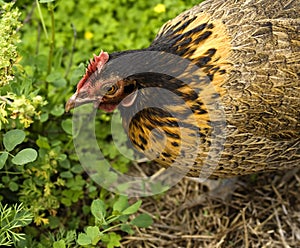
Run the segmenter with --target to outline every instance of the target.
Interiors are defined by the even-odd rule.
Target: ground
[[[184,179],[168,191],[164,195],[144,198],[141,211],[149,214],[154,218],[154,223],[150,228],[138,230],[134,236],[127,236],[123,238],[122,247],[175,247],[203,247],[207,248],[230,247],[269,247],[286,247],[300,247],[300,170],[296,171],[284,171],[239,177],[235,185],[236,189],[230,197],[224,201],[209,197],[196,206],[194,201],[207,191],[207,187],[189,179]]]

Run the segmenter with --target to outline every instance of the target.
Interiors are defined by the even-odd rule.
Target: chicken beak
[[[75,108],[75,104],[78,93],[77,92],[71,96],[67,102],[65,106],[65,111],[68,112],[72,109]]]
[[[67,102],[65,106],[65,111],[68,112],[72,109],[73,109],[84,104],[90,103],[94,102],[96,106],[100,105],[97,103],[96,105],[96,99],[92,98],[85,97],[87,96],[82,92],[79,95],[78,92],[74,92],[76,93],[72,95]]]

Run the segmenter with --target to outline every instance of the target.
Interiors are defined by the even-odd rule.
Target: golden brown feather
[[[281,1],[267,0],[256,1],[252,0],[209,0],[181,14],[164,25],[151,45],[143,51],[167,52],[189,60],[200,69],[188,68],[182,72],[181,77],[190,80],[191,84],[184,84],[181,80],[149,74],[131,76],[125,79],[111,77],[119,88],[126,80],[126,86],[132,85],[130,92],[119,91],[117,97],[104,98],[99,104],[100,108],[107,105],[120,103],[124,97],[139,89],[158,86],[170,90],[184,99],[185,105],[175,101],[165,101],[161,109],[148,108],[141,111],[129,121],[128,115],[134,106],[141,106],[154,95],[139,94],[134,103],[129,107],[120,106],[124,127],[129,126],[128,135],[134,145],[148,157],[165,167],[177,166],[179,170],[189,168],[188,176],[199,176],[199,172],[214,168],[211,177],[227,177],[265,171],[294,168],[300,165],[300,0],[285,0]],[[85,83],[91,89],[93,98],[98,90],[105,82],[100,73],[96,75],[97,82],[87,79]],[[137,50],[112,54],[102,74],[109,70],[114,71],[113,59],[129,53],[137,54]],[[84,95],[85,87],[77,89],[76,96],[80,100]],[[213,87],[208,87],[203,80],[196,80],[206,77],[210,78]],[[180,119],[169,113],[177,113],[185,118]],[[67,105],[73,107],[75,96]],[[222,106],[216,109],[216,101],[220,102]],[[222,112],[226,118],[223,122]]]

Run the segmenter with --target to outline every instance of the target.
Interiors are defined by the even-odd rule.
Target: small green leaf
[[[142,203],[142,202],[143,201],[139,200],[136,202],[135,203],[124,210],[123,209],[122,214],[127,215],[132,214],[137,212]]]
[[[73,174],[69,171],[63,171],[65,172],[61,172],[60,175],[62,178],[73,178]]]
[[[61,203],[62,203],[68,207],[70,207],[72,203],[72,201],[68,198],[63,198],[61,199]]]
[[[49,221],[49,225],[50,229],[58,229],[60,227],[61,221],[59,218],[60,217],[55,216],[51,216],[51,215],[48,217]]]
[[[135,234],[134,233],[134,232],[129,224],[122,224],[120,228],[121,230],[131,235]]]
[[[88,235],[84,233],[80,233],[78,236],[77,242],[78,244],[83,246],[90,245],[92,243],[91,239]]]
[[[49,82],[54,82],[62,77],[61,73],[60,73],[56,71],[55,71],[51,73],[46,77],[46,81]]]
[[[126,207],[127,209],[128,204],[128,200],[126,196],[121,195],[115,203],[114,202],[113,209],[115,211],[122,212]]]
[[[54,139],[56,140],[52,140],[51,142],[51,146],[53,147],[58,146],[62,144],[62,141],[60,140]]]
[[[36,151],[37,150],[35,150],[31,148],[26,148],[17,153],[15,157],[12,159],[12,163],[16,164],[17,165],[22,165],[31,162],[35,161],[38,155]]]
[[[2,180],[3,183],[8,183],[10,181],[10,177],[8,176],[2,176],[1,180]]]
[[[58,155],[57,158],[58,161],[62,161],[66,160],[67,156],[68,155],[62,153]]]
[[[11,130],[4,134],[3,141],[4,146],[7,151],[12,151],[16,146],[24,141],[25,137],[26,136],[24,131],[17,129],[13,130]]]
[[[8,157],[8,152],[3,152],[0,156],[0,169],[2,169],[3,168]]]
[[[64,159],[66,160],[59,161],[60,166],[65,169],[70,169],[71,168],[71,164],[69,159]],[[74,165],[77,166],[77,165],[78,164]]]
[[[39,138],[36,140],[36,144],[41,148],[49,149],[51,148],[48,142],[48,138],[46,137],[40,136],[39,134]]]
[[[56,71],[53,71],[52,73],[47,76],[46,81],[51,83],[56,87],[65,87],[67,83],[67,82],[63,77],[61,73]]]
[[[109,248],[120,247],[121,245],[119,241],[121,240],[121,236],[115,233],[116,232],[111,232],[107,234],[104,234],[101,239],[103,242],[107,244],[107,248]]]
[[[57,81],[53,82],[53,85],[56,87],[61,87],[62,88],[66,86],[67,85],[67,81],[63,78],[58,79]]]
[[[93,201],[91,205],[91,211],[95,218],[99,220],[101,223],[105,223],[106,209],[105,203],[100,199],[97,199]]]
[[[67,119],[63,121],[62,121],[61,125],[64,131],[68,134],[72,135],[72,121],[71,119]]]
[[[139,215],[134,219],[130,222],[131,224],[136,226],[139,227],[145,228],[148,227],[153,224],[153,220],[152,220],[151,216],[150,216],[147,214],[141,214]]]
[[[92,245],[96,245],[99,241],[101,237],[101,234],[98,227],[96,226],[88,226],[86,232],[89,237],[91,240]]]
[[[55,241],[53,244],[53,248],[66,248],[66,245],[64,240],[58,240],[60,241]]]
[[[15,182],[14,181],[10,181],[8,185],[9,189],[14,192],[18,190],[19,189],[19,185]]]
[[[59,104],[61,105],[55,105],[51,111],[51,114],[57,117],[58,117],[64,114],[65,111],[63,105]]]
[[[76,164],[72,166],[71,171],[76,174],[81,174],[83,172],[83,168],[80,164]]]
[[[118,217],[118,221],[123,222],[121,223],[126,223],[128,221],[129,217],[129,215],[121,215]]]
[[[42,122],[42,123],[48,120],[49,116],[49,114],[47,113],[42,113],[40,116],[40,122]]]

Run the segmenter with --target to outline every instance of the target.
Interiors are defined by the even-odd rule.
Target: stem
[[[15,156],[6,151],[0,151],[0,154],[6,153],[12,157],[13,157]]]
[[[51,40],[49,40],[49,45],[50,47],[48,61],[48,68],[47,73],[49,74],[51,73],[52,65],[53,56],[54,52],[55,40],[55,23],[54,12],[54,8],[52,4],[50,4],[49,11],[50,11],[51,21]]]
[[[39,53],[39,46],[41,39],[41,26],[42,25],[38,24],[37,29],[37,40],[35,54],[38,55]]]
[[[110,216],[107,221],[107,224],[109,224],[118,219],[119,217],[120,219],[120,215],[116,216]]]
[[[73,30],[73,38],[72,47],[70,59],[65,75],[65,77],[66,79],[70,71],[73,61],[73,57],[76,45],[77,33],[75,25],[72,22],[71,26]]]
[[[120,224],[117,224],[106,229],[101,232],[104,233],[110,231],[110,230],[122,225],[122,223],[118,223]]]
[[[14,172],[4,171],[0,171],[0,174],[13,175],[19,175],[24,173],[22,172]]]

